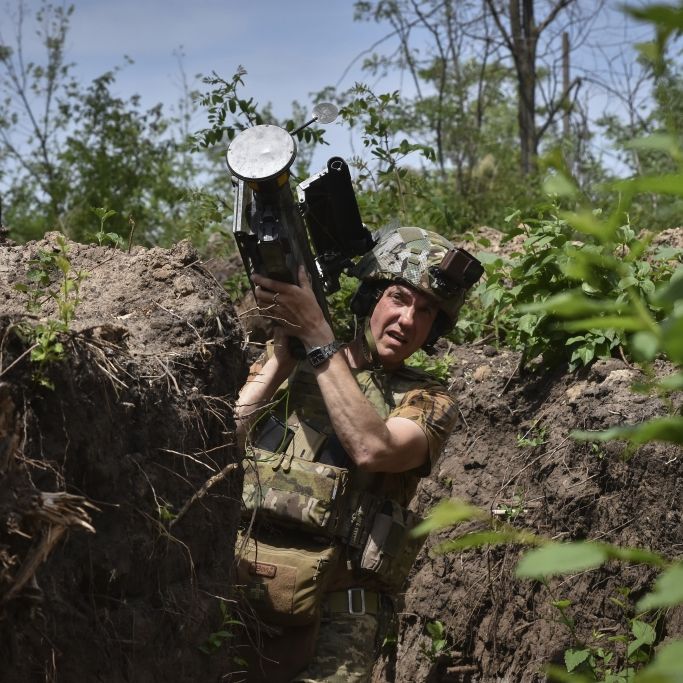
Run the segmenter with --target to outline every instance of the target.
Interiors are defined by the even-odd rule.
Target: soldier
[[[264,357],[255,364],[237,402],[238,433],[245,439],[251,458],[245,470],[245,504],[253,512],[251,538],[243,540],[244,552],[238,573],[257,614],[266,625],[256,646],[263,658],[250,666],[251,681],[368,681],[392,612],[392,596],[399,591],[420,546],[408,535],[414,516],[407,510],[420,478],[430,472],[454,424],[457,407],[445,387],[425,373],[405,366],[404,361],[421,347],[429,347],[454,324],[466,292],[482,273],[480,263],[436,233],[413,227],[387,230],[354,269],[361,284],[350,305],[363,321],[360,333],[350,344],[339,344],[322,313],[302,268],[299,286],[253,275],[259,307],[277,322],[273,343]],[[307,360],[297,361],[291,352],[287,337],[298,337],[307,352]]]

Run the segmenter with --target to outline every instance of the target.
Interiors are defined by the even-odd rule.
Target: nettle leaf
[[[616,559],[624,562],[628,562],[636,564],[647,564],[658,567],[664,566],[666,562],[662,556],[654,552],[639,548],[624,548],[607,544],[603,546],[611,559]]]
[[[615,183],[615,189],[618,191],[642,193],[673,194],[672,195],[683,196],[683,174],[665,174],[656,176],[645,176]]]
[[[70,269],[71,265],[68,259],[58,254],[54,255],[54,260],[59,269],[64,273],[68,273]]]
[[[412,530],[411,535],[417,537],[429,534],[428,533],[453,526],[465,521],[476,519],[483,519],[487,518],[486,513],[480,509],[458,500],[444,500],[437,504],[429,513],[426,519],[420,524]]]
[[[661,683],[680,682],[683,678],[683,641],[678,640],[668,643],[659,648],[657,653],[653,662],[640,672],[635,680],[638,683]]]
[[[624,278],[619,281],[617,286],[621,289],[626,289],[626,288],[634,286],[638,284],[638,280],[633,276],[629,276]]]
[[[683,563],[678,563],[665,570],[660,574],[655,582],[653,590],[647,594],[638,602],[637,608],[640,612],[652,609],[671,607],[683,603]]]
[[[517,326],[518,329],[531,335],[537,327],[539,321],[539,317],[529,314],[525,314],[518,319]]]
[[[434,554],[443,554],[492,545],[511,543],[537,544],[538,540],[536,536],[530,533],[511,528],[499,530],[490,530],[478,532],[473,532],[454,539],[450,539],[439,544],[434,549]]]
[[[589,364],[593,359],[596,355],[595,349],[591,346],[587,346],[576,349],[572,354],[570,360],[572,364],[578,368],[577,361],[580,361],[581,365],[585,366]]]
[[[445,630],[443,623],[438,621],[433,622],[428,622],[425,627],[428,633],[432,638],[437,639],[443,639]]]
[[[639,360],[648,361],[654,359],[658,352],[660,343],[659,338],[653,332],[647,331],[641,331],[635,333],[630,339],[630,347],[635,357]]]
[[[635,638],[635,640],[629,644],[627,653],[628,657],[643,645],[650,645],[654,643],[656,638],[656,633],[654,628],[649,624],[640,620],[634,619],[631,625],[631,631]]]
[[[503,262],[501,257],[493,253],[485,252],[477,252],[476,257],[481,263],[485,265],[490,264],[494,264],[498,266],[501,266]]]
[[[544,192],[550,195],[554,195],[566,197],[573,197],[577,195],[578,191],[576,186],[569,177],[562,173],[558,172],[546,178],[543,184],[543,188]]]
[[[662,346],[672,361],[680,363],[683,362],[683,316],[675,318],[665,321],[662,325]]]
[[[527,553],[522,557],[517,566],[516,573],[517,577],[537,579],[558,575],[569,574],[595,568],[603,564],[608,558],[608,553],[604,547],[594,543],[578,541],[567,543],[550,543]]]
[[[591,211],[585,211],[578,213],[572,213],[566,212],[561,214],[563,218],[567,220],[574,228],[580,232],[598,237],[602,239],[613,238],[616,228],[610,228],[607,223],[602,221]]]
[[[682,249],[670,246],[662,246],[651,257],[655,260],[662,260],[667,261],[676,259],[683,253]]]
[[[651,296],[655,291],[655,286],[651,279],[644,279],[640,284],[640,288],[647,296]]]
[[[609,300],[590,298],[584,295],[581,290],[577,289],[563,292],[550,297],[544,301],[521,305],[518,309],[522,312],[545,312],[562,317],[571,317],[595,313],[617,312],[623,309],[625,305]]]
[[[590,650],[586,649],[581,649],[581,650],[570,648],[564,652],[565,665],[567,672],[571,672],[587,660],[590,655]]]
[[[683,416],[666,416],[668,417],[657,418],[640,424],[621,427],[613,427],[604,431],[571,431],[572,438],[583,441],[599,441],[603,442],[617,439],[628,441],[637,446],[650,441],[663,441],[683,445]]]
[[[569,322],[563,324],[562,328],[570,332],[591,329],[616,329],[635,332],[643,329],[644,323],[639,317],[630,316],[606,315],[604,316],[596,316]]]
[[[674,272],[671,277],[668,284],[658,289],[653,298],[653,302],[657,305],[673,305],[678,301],[683,300],[683,266],[679,266]]]

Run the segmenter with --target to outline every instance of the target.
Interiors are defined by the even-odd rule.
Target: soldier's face
[[[407,286],[392,283],[384,292],[373,310],[370,321],[370,328],[374,337],[380,361],[385,368],[391,370],[400,366],[408,357],[422,346],[427,338],[438,312],[438,305],[432,298]]]

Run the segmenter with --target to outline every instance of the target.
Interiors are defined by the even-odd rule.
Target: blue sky
[[[365,79],[358,56],[387,34],[389,29],[371,22],[353,21],[353,0],[293,0],[287,3],[268,0],[121,0],[112,3],[103,0],[72,0],[75,7],[67,40],[67,60],[75,64],[75,74],[81,82],[88,82],[109,69],[121,66],[114,91],[122,97],[140,94],[144,106],[152,106],[161,101],[169,112],[182,97],[182,78],[178,53],[183,52],[182,67],[191,88],[204,88],[195,76],[215,71],[228,79],[240,64],[246,68],[244,96],[253,96],[260,105],[271,101],[276,117],[287,117],[291,112],[291,102],[297,100],[306,107],[312,101],[309,95],[331,84],[349,88],[356,81]],[[349,133],[333,123],[326,134],[338,154],[348,156],[351,152]],[[32,23],[28,16],[25,21],[25,46],[28,57],[42,62],[43,56],[34,36]],[[10,22],[1,21],[0,33],[6,42],[13,37]],[[23,0],[31,15],[40,7],[40,0]],[[14,14],[15,0],[0,0],[8,15]],[[329,146],[313,162],[321,166],[328,155]],[[399,74],[386,87],[401,88]],[[202,113],[196,119],[196,129],[206,124]],[[127,65],[124,56],[134,61]]]
[[[68,51],[84,76],[91,77],[121,61],[124,54],[132,58],[135,64],[126,68],[119,79],[123,87],[135,89],[151,101],[172,101],[178,90],[178,68],[173,52],[182,47],[185,54],[184,65],[188,76],[215,71],[227,76],[241,63],[248,71],[247,89],[260,100],[271,100],[288,111],[288,103],[294,99],[305,101],[309,93],[338,80],[345,68],[359,52],[368,47],[385,30],[373,24],[354,22],[352,1],[297,0],[288,3],[269,0],[121,0],[115,3],[98,0],[76,0]]]
[[[184,55],[182,65],[191,87],[198,87],[197,74],[208,74],[213,70],[228,78],[241,63],[247,70],[245,95],[254,97],[261,105],[272,101],[276,116],[284,117],[290,113],[293,99],[304,105],[310,104],[310,94],[328,85],[349,87],[357,80],[367,80],[358,56],[389,34],[389,25],[353,21],[353,0],[291,0],[287,3],[267,0],[119,0],[113,3],[101,0],[73,0],[75,7],[67,43],[67,59],[75,64],[78,78],[84,83],[119,64],[124,66],[117,78],[118,95],[140,94],[146,107],[162,101],[167,111],[177,103],[182,94],[180,66],[176,54],[181,49]],[[607,15],[598,45],[590,49],[586,46],[574,59],[575,66],[594,68],[600,48],[609,51],[633,40],[634,33],[623,29],[623,16],[614,12]],[[334,124],[328,128],[328,138],[334,145],[330,152],[348,156],[351,150],[349,135]],[[380,91],[411,86],[409,82],[401,83],[401,74],[393,73],[392,80],[374,84]],[[382,51],[396,49],[396,38],[381,43]],[[6,40],[11,29],[9,22],[1,21],[0,32]],[[593,105],[596,110],[607,105],[607,100],[597,95]],[[26,6],[34,12],[40,5],[40,0],[24,0]],[[16,6],[17,0],[0,0],[4,8]],[[35,43],[27,32],[27,52],[31,53]],[[132,59],[134,64],[124,64],[124,54]],[[583,87],[586,94],[591,86],[587,82]],[[196,127],[205,125],[200,117]],[[593,5],[579,0],[583,6]]]

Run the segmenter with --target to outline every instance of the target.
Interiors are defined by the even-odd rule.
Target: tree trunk
[[[513,50],[512,54],[518,79],[518,117],[520,144],[520,167],[523,174],[528,175],[535,171],[538,141],[535,119],[536,62],[536,49],[538,37],[534,20],[534,0],[510,0],[510,11],[511,39]]]

